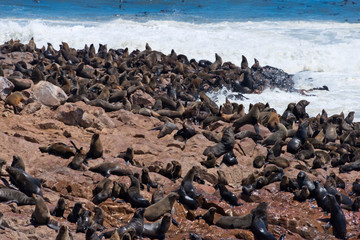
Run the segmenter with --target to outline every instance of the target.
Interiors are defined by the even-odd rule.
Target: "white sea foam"
[[[170,21],[159,21],[137,22],[119,19],[107,22],[70,22],[17,19],[0,19],[0,43],[12,38],[27,42],[32,36],[40,47],[50,41],[56,48],[63,41],[67,41],[72,48],[83,48],[85,44],[94,43],[94,44],[105,43],[111,48],[144,49],[146,41],[154,49],[167,53],[173,49],[178,53],[183,53],[190,58],[214,60],[214,54],[218,53],[224,61],[230,61],[240,66],[241,55],[245,55],[251,64],[253,58],[257,58],[262,66],[269,65],[280,68],[289,73],[295,73],[296,87],[303,88],[317,87],[325,85],[329,86],[330,92],[314,92],[315,97],[306,97],[296,93],[286,93],[279,91],[266,91],[260,95],[247,95],[250,99],[244,103],[259,101],[268,102],[280,112],[286,108],[287,103],[306,98],[312,103],[307,107],[310,114],[319,113],[324,107],[330,114],[342,112],[356,111],[356,119],[360,120],[360,48],[360,24],[356,24],[329,22],[298,22],[294,21],[264,22],[228,22],[205,24],[198,24]],[[220,104],[226,99],[223,94],[218,97]]]

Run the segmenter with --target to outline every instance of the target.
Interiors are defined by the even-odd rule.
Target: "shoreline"
[[[311,181],[320,180],[323,185],[332,171],[345,182],[345,188],[336,189],[347,197],[352,190],[353,181],[357,178],[357,171],[343,172],[345,166],[357,163],[359,122],[352,122],[351,117],[336,115],[327,116],[323,113],[317,117],[306,117],[306,102],[299,102],[290,107],[286,114],[278,113],[264,104],[256,104],[246,115],[244,110],[249,107],[229,102],[219,107],[200,90],[215,88],[221,84],[229,84],[227,75],[236,76],[240,84],[231,86],[254,91],[260,84],[249,76],[259,74],[260,65],[251,67],[244,59],[242,66],[225,63],[220,59],[214,62],[196,62],[174,52],[167,56],[148,47],[142,51],[128,52],[124,49],[111,50],[101,46],[99,52],[92,48],[75,50],[63,43],[61,51],[54,50],[51,45],[41,50],[32,43],[26,44],[13,42],[0,46],[0,51],[8,51],[0,61],[4,76],[1,80],[2,86],[9,85],[1,91],[2,100],[0,105],[2,133],[0,137],[4,150],[0,155],[9,167],[15,154],[25,161],[26,172],[40,180],[46,203],[50,210],[54,208],[59,198],[64,197],[66,204],[64,217],[67,217],[76,202],[83,202],[84,208],[93,211],[94,206],[99,206],[105,214],[105,228],[126,226],[135,211],[128,202],[116,203],[109,198],[99,204],[93,204],[93,189],[104,177],[88,169],[104,162],[114,162],[123,168],[141,175],[142,167],[149,167],[151,179],[161,185],[166,195],[178,189],[185,175],[193,166],[197,166],[199,183],[194,181],[195,192],[200,194],[197,210],[187,210],[186,204],[175,202],[172,216],[180,225],[180,229],[172,224],[165,236],[171,239],[187,239],[190,233],[195,233],[202,237],[252,239],[253,233],[248,229],[224,229],[215,225],[208,226],[203,219],[193,219],[197,215],[205,213],[209,207],[216,206],[215,223],[222,215],[245,216],[261,202],[268,202],[267,215],[269,232],[278,239],[282,233],[286,233],[286,239],[312,239],[316,237],[332,239],[333,234],[325,229],[325,223],[317,219],[329,219],[315,202],[293,200],[294,193],[281,190],[280,183],[284,176],[295,180],[300,170],[305,171]],[[39,151],[39,147],[45,147],[52,143],[61,142],[71,146],[71,141],[88,152],[93,133],[99,133],[103,148],[103,158],[89,159],[89,167],[80,162],[83,170],[75,170],[67,167],[74,157],[67,159]],[[18,238],[35,236],[42,240],[58,234],[46,226],[36,227],[28,224],[35,206],[6,205],[2,202],[4,218],[17,232]],[[235,193],[241,206],[231,206],[224,201],[220,201],[220,193],[214,187],[218,182],[217,170],[223,170],[228,182],[227,188]],[[274,152],[273,143],[266,146],[264,139],[270,136],[281,124],[287,128],[284,143],[280,148],[280,160],[267,156],[270,149]],[[287,146],[302,122],[308,122],[311,130],[306,130],[306,139],[295,154],[288,151]],[[360,235],[355,219],[360,219],[360,212],[343,209],[346,218],[347,234],[354,233],[356,238]],[[161,125],[165,122],[174,123],[178,129],[160,138],[158,130],[148,131]],[[52,217],[58,222],[69,227],[74,239],[85,239],[84,233],[75,233],[77,225],[59,217]],[[221,163],[224,153],[233,151],[239,163],[229,167]],[[331,159],[322,162],[321,167],[312,169],[316,151],[325,152]],[[123,157],[118,156],[130,146],[134,149],[133,165],[127,166]],[[111,174],[109,179],[130,186],[130,177]],[[181,171],[170,180],[163,172],[175,174],[170,168],[175,161],[181,164]],[[266,166],[254,168],[254,159],[258,156],[267,157]],[[205,163],[209,151],[218,156],[215,164]],[[139,193],[149,201],[156,188],[147,192],[146,188]],[[6,227],[0,234],[7,237],[16,233]],[[7,97],[17,91],[23,94],[12,100]],[[2,174],[4,180],[11,182],[6,174],[3,166]],[[331,129],[322,136],[320,130]],[[278,68],[275,76],[283,74]],[[353,195],[349,197],[354,201],[357,197]],[[13,74],[15,69],[22,74]],[[252,192],[245,195],[245,190]]]

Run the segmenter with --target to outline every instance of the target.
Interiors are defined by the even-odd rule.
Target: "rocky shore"
[[[12,40],[0,46],[0,136],[2,148],[0,155],[1,172],[0,197],[1,202],[0,239],[69,239],[67,232],[75,239],[96,239],[100,236],[113,235],[112,239],[131,239],[142,233],[143,238],[194,239],[325,239],[360,239],[360,223],[359,136],[360,124],[353,121],[353,112],[346,116],[342,113],[330,116],[324,111],[316,116],[307,116],[306,107],[310,103],[305,100],[290,104],[284,113],[279,113],[265,102],[246,106],[228,101],[220,107],[205,95],[207,91],[227,87],[240,94],[234,97],[242,99],[241,93],[260,92],[269,86],[294,91],[291,75],[270,66],[261,67],[258,61],[250,67],[245,56],[240,66],[224,61],[217,54],[215,62],[188,60],[186,56],[172,52],[168,55],[153,50],[147,45],[145,50],[109,49],[104,44],[96,51],[93,45],[77,50],[63,43],[58,51],[51,46],[38,48],[32,40],[27,44]],[[141,231],[130,223],[135,214],[148,223],[158,220],[169,221],[163,233],[145,230],[154,226],[141,227]],[[152,211],[154,200],[175,195],[171,209],[161,214],[161,206]],[[54,210],[60,199],[64,201],[63,212]],[[74,206],[80,203],[82,211],[74,218]],[[46,214],[45,221],[41,221],[39,211]],[[109,232],[120,228],[118,237]],[[27,202],[22,204],[18,201],[26,198]],[[17,197],[20,193],[28,196]]]

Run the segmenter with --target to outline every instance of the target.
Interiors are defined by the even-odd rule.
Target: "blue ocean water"
[[[125,48],[142,50],[147,42],[155,50],[161,51],[166,54],[174,50],[196,60],[205,59],[213,61],[216,52],[226,61],[239,65],[244,54],[251,65],[256,57],[262,66],[269,65],[280,68],[294,76],[296,87],[305,89],[327,85],[330,92],[312,92],[310,96],[273,90],[266,90],[261,94],[252,94],[242,103],[267,102],[280,113],[284,110],[289,102],[295,102],[306,98],[310,103],[307,110],[311,117],[325,109],[330,114],[355,111],[355,119],[360,120],[360,1],[354,0],[174,0],[0,0],[0,43],[13,39],[28,42],[33,36],[39,48],[49,42],[56,48],[64,41],[74,48],[83,48],[85,44],[107,44],[109,48]],[[230,92],[223,90],[211,95],[221,105]]]
[[[345,0],[220,0],[134,0],[10,0],[0,0],[0,18],[26,18],[41,19],[64,20],[76,20],[105,21],[110,19],[119,18],[142,21],[153,20],[169,20],[193,22],[246,21],[283,20],[318,20],[356,23],[360,21],[360,5],[357,1]]]

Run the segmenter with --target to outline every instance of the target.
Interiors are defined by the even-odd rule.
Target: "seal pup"
[[[73,238],[70,232],[69,231],[68,226],[64,225],[61,225],[61,226],[55,240],[73,240]]]
[[[201,219],[205,220],[206,223],[211,226],[212,225],[214,224],[214,218],[216,211],[216,207],[210,207],[207,212],[203,215],[200,215],[196,216],[196,219],[200,219],[201,217]]]
[[[255,104],[249,111],[246,115],[234,121],[233,126],[235,129],[236,130],[245,125],[245,124],[249,124],[254,125],[258,123],[260,116],[259,104]]]
[[[217,183],[225,185],[228,185],[228,182],[226,178],[225,173],[221,170],[217,170],[218,177],[217,181],[218,179]]]
[[[158,183],[151,180],[150,177],[148,168],[144,167],[142,170],[141,181],[142,183],[147,185],[147,191],[150,191],[150,187],[153,188],[157,188],[158,184]]]
[[[223,156],[223,158],[220,164],[220,166],[223,162],[226,166],[231,166],[239,164],[238,163],[238,161],[236,156],[233,151],[230,151],[226,153]]]
[[[36,194],[32,195],[35,200],[35,209],[31,216],[31,223],[34,225],[46,225],[51,228],[57,231],[58,231],[59,227],[59,223],[51,219],[51,216],[48,208],[43,198]]]
[[[89,229],[92,224],[92,220],[91,218],[92,214],[89,210],[85,210],[83,211],[82,211],[76,223],[76,233],[81,232],[85,233],[87,229]]]
[[[65,209],[66,205],[65,203],[65,199],[62,197],[60,197],[55,208],[51,211],[51,215],[54,216],[59,217],[63,217],[63,216]]]
[[[69,214],[67,218],[68,221],[74,223],[76,223],[80,215],[83,210],[82,203],[80,202],[76,202],[74,205],[73,209],[72,210]]]
[[[74,156],[72,160],[68,165],[68,167],[72,169],[81,171],[85,171],[87,169],[81,164],[85,163],[84,164],[88,163],[86,161],[86,155],[87,155],[85,151],[84,151],[82,147],[80,149],[76,147],[76,146],[72,140],[71,142],[76,150],[75,156]]]
[[[152,204],[153,204],[159,201],[164,198],[164,191],[162,185],[160,185],[160,187],[152,194],[151,203]]]
[[[199,169],[199,167],[197,166],[193,166],[187,173],[184,177],[181,183],[181,185],[184,189],[187,195],[194,199],[195,199],[200,196],[200,194],[196,194],[195,189],[193,185],[194,176],[198,173]]]
[[[187,120],[183,122],[183,128],[177,131],[174,136],[174,139],[181,141],[184,141],[186,143],[188,139],[189,139],[195,135],[196,135],[196,131],[189,120]]]
[[[296,200],[300,202],[303,202],[307,200],[305,199],[308,199],[310,195],[310,192],[307,186],[308,185],[303,185],[302,188],[294,192],[294,200]]]
[[[100,139],[100,135],[98,133],[94,133],[91,139],[90,148],[86,155],[86,158],[89,159],[89,158],[94,159],[99,158],[103,156],[103,147]]]
[[[214,168],[216,165],[216,161],[217,159],[213,153],[209,153],[207,156],[207,159],[203,161],[200,162],[201,164],[207,168]]]
[[[132,206],[133,207],[137,208],[141,207],[145,208],[149,206],[150,206],[150,202],[142,196],[140,194],[140,184],[139,179],[132,175],[130,176],[129,176],[131,180],[131,184],[129,188],[128,189],[128,200]]]
[[[228,203],[233,206],[240,206],[243,204],[239,203],[238,204],[238,199],[235,194],[230,191],[222,184],[217,184],[216,186],[215,184],[215,189],[219,189],[221,197],[220,201],[224,200]]]
[[[177,193],[173,192],[171,192],[165,197],[159,201],[151,205],[145,209],[144,217],[149,221],[155,221],[157,220],[166,213],[170,213],[174,204],[175,200],[179,198],[179,196]]]
[[[165,213],[162,219],[157,221],[153,223],[144,223],[143,235],[141,236],[146,237],[148,237],[152,239],[156,238],[159,239],[165,239],[165,234],[168,230],[170,227],[172,218],[170,213]]]
[[[0,202],[8,202],[6,203],[15,202],[18,206],[25,205],[35,205],[35,199],[32,197],[27,196],[26,194],[20,191],[14,189],[6,188],[0,188]]]
[[[110,197],[111,197],[112,191],[111,187],[110,189],[110,185],[112,182],[111,180],[107,181],[106,179],[108,178],[106,178],[101,181],[100,181],[96,188],[94,190],[95,193],[93,198],[92,201],[94,204],[99,204],[104,201]],[[99,185],[100,183],[100,187]]]
[[[123,158],[125,160],[126,164],[126,166],[130,166],[129,165],[130,162],[133,166],[134,164],[134,160],[133,162],[134,156],[134,151],[132,147],[130,145],[130,148],[129,146],[125,152],[121,152],[117,157],[119,158]]]
[[[20,107],[20,103],[24,102],[25,101],[25,97],[21,92],[17,91],[11,93],[6,97],[5,101],[5,105],[9,105],[13,107],[14,113],[17,114],[21,111]]]
[[[145,209],[143,208],[137,208],[132,218],[127,225],[124,226],[115,230],[116,231],[118,232],[119,236],[122,236],[123,233],[126,232],[132,228],[135,229],[136,233],[136,236],[140,237],[141,239],[144,227],[144,215]],[[114,232],[115,231],[107,231],[109,232],[102,233],[99,237],[100,239],[104,236],[106,238],[110,238]]]
[[[297,176],[297,181],[300,188],[301,188],[305,185],[306,185],[312,196],[312,192],[313,193],[315,189],[315,185],[314,184],[309,178],[304,171],[300,171]]]

